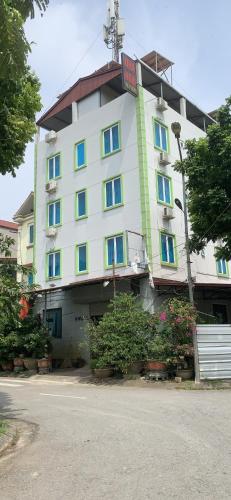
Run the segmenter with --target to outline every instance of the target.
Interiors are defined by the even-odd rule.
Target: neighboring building
[[[18,243],[17,260],[18,264],[28,268],[28,274],[26,277],[28,284],[33,284],[33,256],[34,234],[34,194],[32,191],[19,209],[14,216],[14,220],[18,223]],[[26,278],[24,277],[19,272],[17,278],[19,282]]]
[[[36,143],[35,184],[35,223],[36,243],[34,250],[34,261],[37,274],[35,279],[46,295],[38,303],[37,308],[44,317],[45,309],[54,339],[54,356],[59,357],[76,357],[79,352],[79,343],[84,337],[84,330],[87,319],[101,316],[107,308],[108,301],[113,295],[113,277],[117,290],[131,290],[140,295],[146,307],[152,312],[168,296],[186,289],[186,264],[183,214],[174,204],[175,197],[182,201],[182,176],[174,170],[173,166],[178,157],[177,143],[171,131],[171,123],[177,121],[181,123],[183,140],[204,137],[207,126],[214,120],[187,99],[160,76],[160,72],[168,66],[169,61],[154,52],[136,62],[138,79],[138,97],[133,96],[123,89],[121,65],[115,62],[110,63],[87,77],[79,79],[38,121],[38,126],[48,130],[45,140]],[[222,261],[217,263],[214,256],[214,247],[211,243],[200,256],[192,255],[192,271],[195,282],[195,299],[198,309],[204,313],[221,315],[223,321],[231,321],[229,263]]]
[[[8,236],[14,240],[14,243],[10,249],[11,251],[11,255],[10,259],[11,261],[16,263],[17,261],[17,254],[18,234],[18,224],[17,224],[13,222],[2,220],[0,220],[0,233],[4,236]],[[0,254],[0,261],[4,261],[2,260],[5,259],[5,256]],[[9,260],[8,256],[6,260]]]

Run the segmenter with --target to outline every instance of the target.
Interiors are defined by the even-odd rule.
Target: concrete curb
[[[17,425],[11,421],[7,419],[4,419],[4,422],[6,422],[7,428],[6,433],[1,436],[0,437],[0,458],[4,452],[9,448],[15,444],[17,440],[17,433],[18,435],[17,429]]]

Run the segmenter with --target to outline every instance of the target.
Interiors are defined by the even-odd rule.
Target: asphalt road
[[[176,499],[231,499],[231,391],[187,391],[146,388],[134,388],[81,385],[64,385],[60,383],[10,382],[0,379],[0,404],[11,416],[39,425],[38,432],[32,443],[20,449],[13,455],[0,461],[0,500],[119,500]]]

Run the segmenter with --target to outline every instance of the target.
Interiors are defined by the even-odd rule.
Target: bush
[[[129,367],[134,361],[146,359],[146,354],[147,342],[151,332],[150,321],[151,317],[149,313],[143,310],[141,306],[137,304],[136,298],[131,294],[122,293],[118,295],[111,301],[110,308],[110,312],[105,313],[98,325],[91,323],[89,327],[89,331],[90,349],[92,358],[97,360],[95,367],[99,368],[111,366],[124,373],[128,371]]]
[[[180,345],[192,344],[192,339],[196,317],[196,311],[189,302],[185,300],[175,299],[175,298],[169,300],[162,305],[161,309],[158,313],[154,315],[153,320],[155,327],[157,333],[160,334],[167,340],[171,343],[173,347]]]

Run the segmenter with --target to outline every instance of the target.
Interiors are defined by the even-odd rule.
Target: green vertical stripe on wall
[[[142,231],[145,238],[146,248],[148,258],[150,263],[150,267],[152,268],[152,249],[151,226],[150,201],[149,194],[148,171],[147,143],[146,136],[145,116],[144,101],[144,92],[143,87],[139,85],[138,88],[138,96],[136,99],[137,130],[138,155],[139,165],[140,191],[141,208],[142,226]]]
[[[33,258],[34,278],[34,283],[36,283],[36,281],[35,277],[37,273],[36,266],[35,267],[36,261],[36,231],[36,199],[37,191],[36,193],[37,187],[37,148],[38,150],[37,143],[37,135],[36,135],[34,151],[34,233],[33,252]]]

